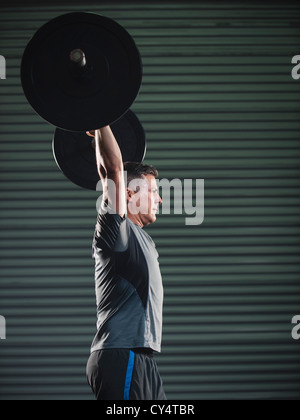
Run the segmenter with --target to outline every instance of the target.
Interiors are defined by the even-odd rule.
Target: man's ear
[[[131,201],[129,200],[134,196],[135,192],[131,189],[130,188],[126,188],[126,197],[127,201]]]

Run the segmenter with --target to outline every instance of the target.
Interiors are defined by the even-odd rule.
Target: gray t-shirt
[[[159,256],[154,242],[146,232],[126,217],[122,219],[119,215],[107,213],[103,205],[98,216],[93,244],[93,256],[95,260],[95,273],[97,308],[98,321],[97,325],[98,331],[92,345],[91,352],[103,349],[117,349],[149,348],[157,352],[161,352],[163,295],[163,284],[158,260]]]

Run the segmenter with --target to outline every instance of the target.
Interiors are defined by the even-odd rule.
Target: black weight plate
[[[59,129],[56,129],[53,141],[53,153],[58,166],[67,178],[75,184],[81,187],[95,191],[100,178],[97,169],[95,150],[93,146],[93,139],[84,132],[72,132]],[[146,138],[144,130],[140,122],[136,116],[132,111],[128,111],[125,115],[111,126],[113,132],[122,152],[123,162],[131,161],[132,162],[143,162],[146,152]]]
[[[33,37],[26,48],[23,56],[21,68],[21,75],[23,90],[29,102],[37,113],[47,121],[57,127],[71,131],[84,131],[95,130],[113,123],[128,111],[138,95],[142,80],[142,64],[139,52],[133,39],[125,29],[116,22],[108,18],[90,13],[71,13],[54,19],[42,27]],[[74,72],[70,58],[70,52],[76,49],[80,49],[85,53],[87,64],[85,70],[81,73]]]

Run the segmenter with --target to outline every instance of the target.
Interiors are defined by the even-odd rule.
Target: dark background
[[[96,321],[91,244],[96,217],[96,193],[79,189],[64,178],[54,162],[51,145],[54,129],[35,114],[25,99],[20,82],[20,63],[24,49],[30,38],[41,25],[61,14],[74,11],[94,12],[113,18],[126,28],[135,39],[143,58],[144,76],[141,92],[133,107],[146,130],[148,141],[147,163],[155,164],[160,172],[160,178],[205,179],[205,222],[199,227],[185,227],[185,215],[162,215],[156,224],[147,230],[157,244],[165,288],[163,353],[157,359],[169,399],[298,399],[300,395],[300,342],[292,339],[292,317],[300,312],[300,197],[300,82],[292,79],[292,57],[300,53],[300,8],[293,2],[153,2],[142,1],[104,2],[0,2],[0,54],[7,58],[7,80],[0,80],[0,314],[7,319],[7,341],[0,341],[0,399],[93,399],[84,375]]]

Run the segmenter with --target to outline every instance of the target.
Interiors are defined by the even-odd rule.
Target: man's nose
[[[164,203],[163,202],[161,197],[159,196],[161,195],[157,195],[157,199],[156,202],[160,204]]]

